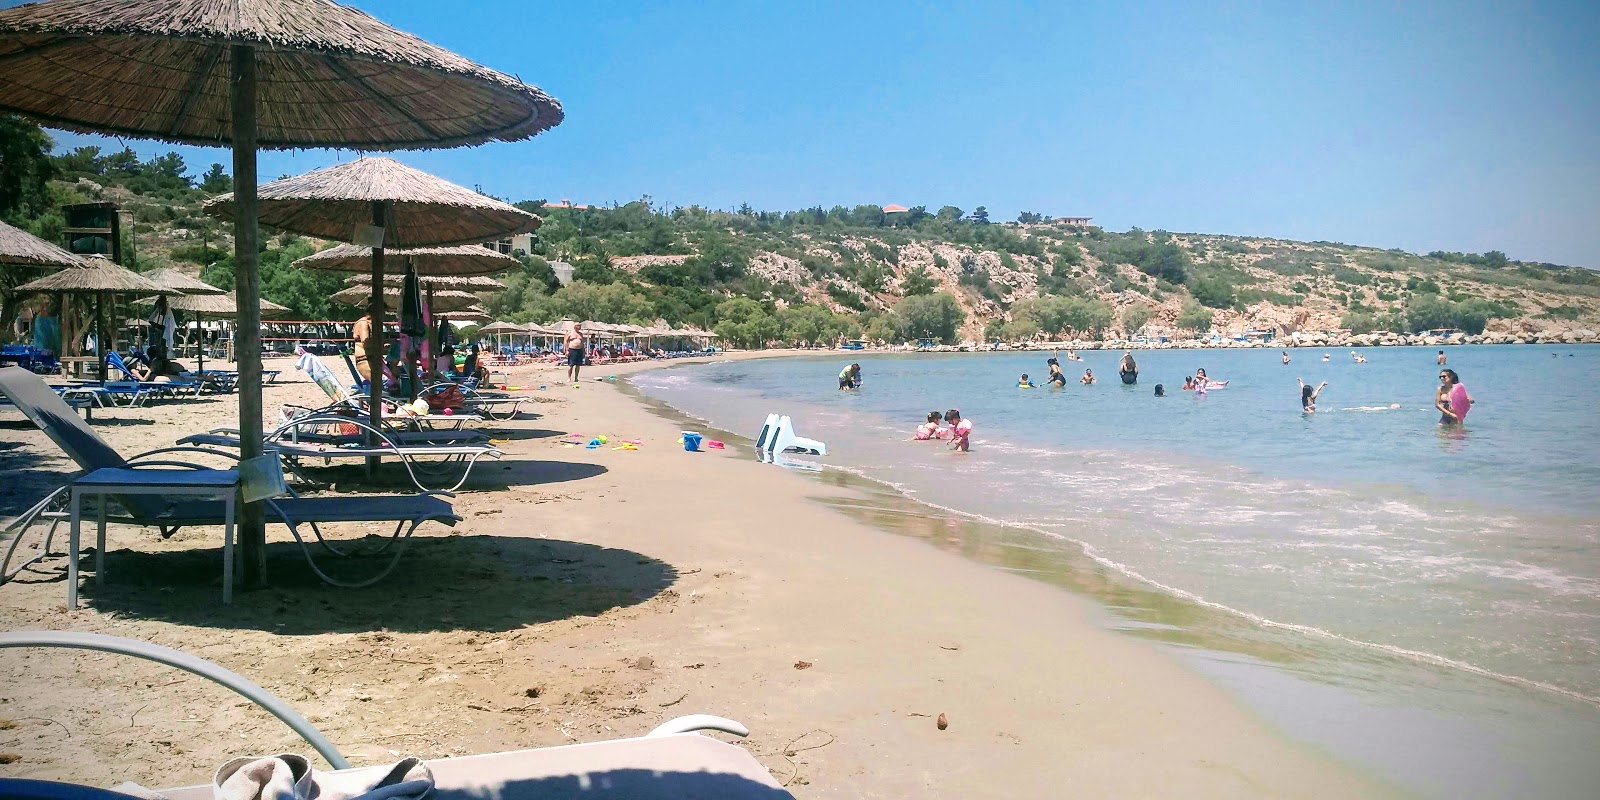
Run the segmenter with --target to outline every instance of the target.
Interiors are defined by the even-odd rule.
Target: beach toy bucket
[[[694,452],[699,451],[702,440],[702,435],[697,432],[682,431],[683,444],[685,451]]]

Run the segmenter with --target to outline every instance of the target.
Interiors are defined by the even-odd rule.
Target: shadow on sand
[[[291,541],[268,544],[269,588],[237,593],[231,606],[220,604],[221,547],[159,552],[116,550],[107,552],[107,581],[103,586],[85,578],[82,592],[88,606],[117,617],[161,620],[189,626],[254,629],[292,635],[366,631],[425,632],[459,630],[506,631],[532,624],[601,613],[648,600],[673,584],[679,575],[672,565],[635,552],[567,541],[516,537],[455,534],[414,538],[394,571],[375,586],[355,590],[324,585],[308,568],[300,548]],[[387,564],[388,553],[339,559],[315,549],[318,566],[338,578],[360,580]],[[65,569],[64,561],[56,561],[18,581],[54,582]],[[93,568],[92,551],[79,562],[86,571]],[[382,540],[372,537],[360,543],[369,548]]]
[[[523,459],[485,460],[474,464],[469,480],[457,492],[503,489],[512,486],[529,486],[576,481],[601,476],[610,470],[601,465]],[[301,465],[307,475],[326,489],[330,484],[340,492],[373,492],[414,491],[411,479],[399,464],[390,461],[384,463],[372,477],[368,477],[363,466],[349,463],[324,466]],[[442,468],[451,477],[442,484],[448,486],[460,473],[457,464]],[[439,473],[425,470],[420,476],[436,485],[440,484]]]

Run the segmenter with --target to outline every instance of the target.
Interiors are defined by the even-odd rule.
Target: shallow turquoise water
[[[922,502],[1019,531],[1001,548],[1070,572],[1078,552],[1101,574],[1064,583],[1091,586],[1107,575],[1143,590],[1092,590],[1113,616],[1111,625],[1173,646],[1286,730],[1427,796],[1600,796],[1600,763],[1591,757],[1600,727],[1600,416],[1589,409],[1600,372],[1600,346],[1449,347],[1447,357],[1477,401],[1464,430],[1440,430],[1432,403],[1438,369],[1433,348],[1367,348],[1365,365],[1341,351],[1293,350],[1286,366],[1276,350],[1139,352],[1140,384],[1123,387],[1114,374],[1119,353],[1087,352],[1064,368],[1073,382],[1061,389],[1017,390],[1020,373],[1043,379],[1047,353],[858,355],[735,362],[643,373],[632,380],[643,392],[717,427],[754,437],[768,411],[791,414],[800,435],[828,442],[826,465],[880,481]],[[952,407],[975,421],[974,450],[964,456],[909,436],[928,411]],[[1295,377],[1329,382],[1315,415],[1300,414]],[[1230,385],[1200,398],[1179,388],[1197,366]],[[859,392],[838,392],[836,373],[853,359],[862,362],[866,384]],[[1086,366],[1107,382],[1085,387],[1075,382]],[[1159,381],[1171,396],[1152,396]]]

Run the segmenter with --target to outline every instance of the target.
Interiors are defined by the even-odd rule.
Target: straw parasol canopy
[[[162,268],[143,274],[146,278],[173,291],[188,295],[218,295],[226,293],[226,290],[210,285],[199,279],[190,276],[171,268]],[[262,300],[264,308],[268,301]]]
[[[506,285],[495,279],[480,275],[450,276],[419,274],[418,279],[423,287],[434,288],[453,288],[458,290],[477,292],[497,291],[507,289]],[[343,282],[347,285],[371,286],[371,275],[359,274],[350,276]],[[398,286],[403,284],[405,275],[390,275],[384,276],[384,285],[389,286]]]
[[[492,320],[492,316],[480,307],[474,306],[459,311],[441,312],[435,316],[439,318],[452,321],[481,322]]]
[[[17,286],[17,292],[96,294],[105,293],[178,294],[174,290],[166,288],[116,264],[108,259],[100,258],[82,259],[83,266],[60,270],[48,276]]]
[[[501,321],[503,322],[495,322],[479,329],[479,333],[490,333],[494,334],[509,333],[524,333],[528,332],[528,327]]]
[[[441,290],[433,292],[431,299],[431,308],[438,311],[458,310],[467,308],[480,302],[478,297],[466,292],[450,290]],[[370,301],[370,294],[367,286],[353,286],[333,294],[331,299],[344,304],[360,307],[366,307]],[[402,293],[400,287],[391,286],[385,288],[383,296],[386,308],[392,310],[398,308]]]
[[[87,266],[85,259],[62,248],[3,222],[0,222],[0,264],[40,268],[79,267]]]
[[[366,14],[324,0],[49,0],[0,10],[0,112],[18,113],[54,127],[208,145],[229,144],[233,149],[235,284],[241,304],[237,345],[241,457],[248,459],[263,454],[259,312],[260,286],[256,155],[259,148],[351,147],[366,151],[460,146],[528,138],[562,122],[561,105],[537,89],[389,27]],[[265,527],[261,503],[245,503],[240,515],[241,562],[246,587],[265,584]],[[375,388],[372,413],[374,426],[379,423]]]
[[[0,11],[0,60],[5,61],[0,105],[53,127],[151,138],[212,147],[232,139],[229,77],[235,73],[232,46],[245,45],[254,50],[257,146],[269,149],[340,147],[368,151],[449,147],[526,139],[562,122],[562,106],[542,91],[386,25],[360,11],[323,0],[167,0],[135,3],[124,0],[54,0]]]
[[[260,223],[298,234],[348,242],[358,227],[378,224],[374,215],[375,204],[383,208],[383,249],[469,244],[529,232],[539,227],[540,219],[535,215],[388,158],[368,157],[263,184],[258,190]],[[223,194],[207,202],[203,208],[211,216],[227,219],[233,215],[233,195]],[[494,269],[473,269],[469,273],[492,272],[518,265],[514,263]]]
[[[520,267],[522,263],[515,257],[475,244],[447,247],[435,247],[400,249],[385,249],[386,256],[408,259],[420,276],[466,276],[490,274]],[[309,269],[366,273],[370,270],[371,248],[350,244],[341,244],[295,261],[294,266]]]
[[[168,300],[168,307],[175,311],[182,311],[214,318],[235,318],[238,313],[238,305],[235,293],[225,293],[204,295],[198,294],[189,294],[173,297]],[[260,311],[263,316],[273,317],[286,315],[292,311],[288,308],[264,298],[260,300]],[[140,305],[153,305],[156,298],[145,298],[134,302]]]

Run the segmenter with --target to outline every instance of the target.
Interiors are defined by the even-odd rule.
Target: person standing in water
[[[1064,387],[1066,380],[1064,373],[1061,370],[1059,364],[1055,359],[1051,359],[1049,366],[1050,372],[1045,382],[1047,384],[1054,384],[1058,387]]]
[[[1130,351],[1125,351],[1119,364],[1119,376],[1124,384],[1136,384],[1138,373],[1138,367]]]
[[[1444,369],[1440,371],[1441,389],[1448,389],[1447,397],[1449,410],[1447,416],[1452,418],[1453,424],[1463,424],[1468,414],[1475,402],[1461,382],[1457,373],[1452,369]],[[1440,422],[1447,422],[1444,418]]]
[[[1287,365],[1291,362],[1290,356],[1286,350],[1281,352],[1281,356],[1282,364]]]
[[[1299,385],[1303,412],[1308,413],[1314,413],[1316,410],[1316,401],[1320,395],[1320,392],[1327,386],[1327,382],[1324,381],[1314,388],[1305,384],[1302,378],[1297,377],[1297,381]]]
[[[1445,365],[1447,360],[1445,354],[1443,350],[1438,350],[1436,360],[1438,365],[1443,366]]]
[[[1086,369],[1080,381],[1081,384],[1086,385],[1091,385],[1095,383],[1096,379],[1092,372],[1092,369]]]
[[[859,388],[861,385],[861,368],[859,363],[852,363],[844,368],[839,374],[839,389],[842,390]]]

